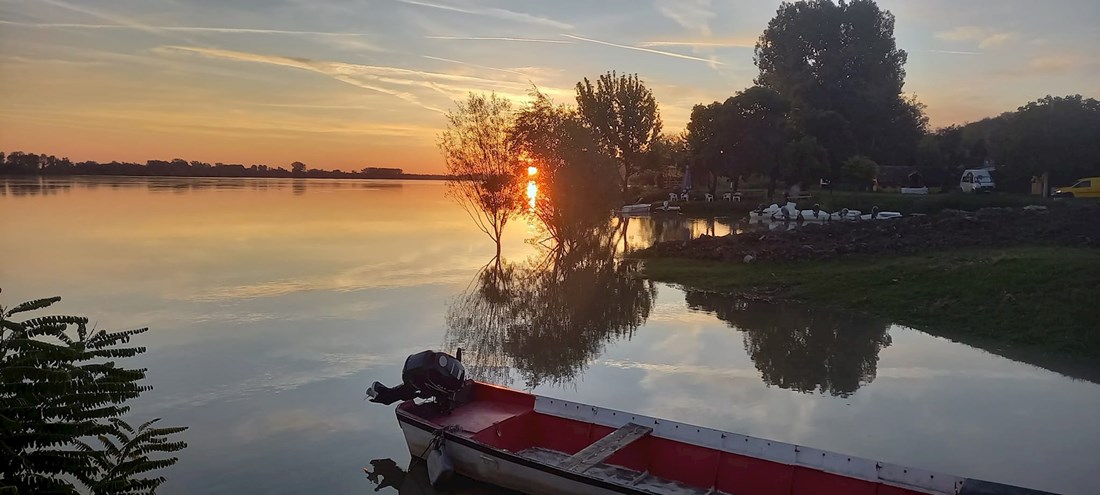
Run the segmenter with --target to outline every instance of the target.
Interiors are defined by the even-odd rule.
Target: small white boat
[[[680,211],[682,207],[678,206],[671,205],[669,201],[665,200],[662,205],[654,208],[655,210],[667,212],[671,212]]]
[[[799,213],[799,218],[803,221],[826,221],[830,219],[830,214],[820,209],[820,205],[815,204],[812,209],[802,210]]]
[[[848,208],[844,208],[839,211],[833,213],[829,216],[831,221],[853,221],[860,220],[861,212],[860,210],[849,210]]]
[[[872,209],[870,214],[864,214],[859,216],[860,220],[878,220],[898,218],[903,216],[900,212],[886,211],[879,211],[877,206],[872,208]]]
[[[772,219],[778,221],[789,221],[798,219],[800,213],[795,202],[789,202],[782,207],[778,208],[778,210],[772,214]]]
[[[637,203],[639,204],[625,205],[620,209],[620,213],[631,214],[646,213],[650,211],[651,205],[648,203]]]
[[[767,207],[761,204],[758,208],[749,212],[749,216],[750,220],[755,220],[764,218],[771,219],[773,215],[779,212],[780,208],[777,204],[773,204]]]
[[[781,229],[786,230],[793,230],[799,226],[799,222],[779,220],[774,220],[768,217],[759,217],[755,218],[749,218],[749,225],[761,225],[766,226],[768,230],[777,230]]]

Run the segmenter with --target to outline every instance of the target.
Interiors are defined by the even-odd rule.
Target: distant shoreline
[[[148,160],[144,163],[111,161],[104,163],[93,161],[74,162],[66,157],[59,158],[53,155],[29,153],[18,151],[7,153],[0,151],[0,176],[117,176],[152,177],[282,178],[371,179],[426,180],[447,180],[449,176],[441,174],[428,174],[406,173],[402,168],[376,167],[366,167],[355,171],[329,170],[310,168],[304,163],[295,161],[287,168],[256,164],[248,166],[241,164],[215,162],[189,161],[179,158],[168,160]]]
[[[319,177],[300,176],[228,175],[145,175],[123,174],[0,174],[0,178],[62,178],[66,177],[73,178],[111,177],[128,178],[161,178],[184,179],[210,178],[223,179],[294,179],[303,180],[307,179],[328,180],[384,180],[388,181],[399,180],[423,180],[427,181],[434,180],[441,181],[450,180],[451,176],[428,174],[409,174],[393,177],[370,177],[358,175]]]

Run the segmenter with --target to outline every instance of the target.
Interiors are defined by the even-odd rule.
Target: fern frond
[[[8,310],[5,315],[9,317],[15,314],[45,308],[61,300],[61,296],[55,296],[53,297],[45,298],[24,302]]]
[[[94,494],[149,494],[165,481],[163,477],[142,477],[145,473],[176,464],[176,457],[154,458],[181,450],[188,445],[171,437],[187,429],[181,427],[155,428],[159,419],[148,421],[135,428],[120,418],[131,409],[126,403],[152,387],[139,383],[147,376],[144,368],[126,368],[117,361],[146,352],[144,346],[125,347],[133,336],[145,332],[146,328],[113,332],[89,329],[88,318],[62,315],[42,316],[19,322],[8,319],[11,315],[48,307],[61,298],[46,298],[24,303],[8,310],[0,309],[0,493],[9,486],[21,493],[79,493],[74,483],[80,483]]]

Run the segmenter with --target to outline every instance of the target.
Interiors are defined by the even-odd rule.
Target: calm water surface
[[[807,307],[748,304],[639,279],[635,266],[616,262],[612,251],[708,233],[722,235],[746,228],[729,220],[635,219],[613,241],[588,243],[561,253],[538,245],[540,230],[523,219],[512,223],[500,263],[490,263],[495,247],[445,196],[443,183],[303,180],[78,178],[46,181],[0,180],[0,305],[56,294],[64,296],[56,311],[89,316],[101,328],[151,327],[137,342],[150,350],[135,363],[148,368],[152,390],[133,407],[134,418],[164,417],[164,424],[190,426],[179,464],[168,471],[163,493],[364,493],[391,490],[410,458],[391,409],[363,401],[370,381],[396,382],[405,356],[418,350],[462,345],[473,351],[468,364],[478,377],[563,398],[962,475],[1069,493],[1100,493],[1100,386],[882,321]],[[370,480],[362,471],[367,465],[392,474]],[[422,489],[414,475],[404,482],[413,494]]]

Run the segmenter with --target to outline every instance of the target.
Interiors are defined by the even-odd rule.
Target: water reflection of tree
[[[648,217],[639,217],[631,220],[631,237],[633,248],[645,248],[659,242],[678,241],[686,241],[703,235],[714,236],[722,236],[741,233],[746,225],[742,222],[726,218],[687,218],[677,215],[656,215]]]
[[[55,195],[61,193],[69,193],[72,188],[72,180],[66,180],[48,179],[37,177],[37,178],[13,180],[4,180],[4,184],[0,184],[0,195],[24,196]]]
[[[623,337],[629,338],[648,317],[656,295],[655,285],[638,275],[636,263],[616,259],[615,247],[623,234],[618,225],[613,224],[594,235],[579,239],[560,240],[522,263],[495,260],[480,271],[468,290],[452,302],[447,315],[447,348],[464,347],[468,352],[467,366],[472,377],[507,384],[512,369],[518,371],[529,389],[544,383],[560,384],[571,381],[601,352],[607,343]]]
[[[879,351],[891,344],[887,325],[865,317],[836,313],[805,307],[746,301],[719,294],[689,291],[685,297],[690,307],[714,312],[717,317],[743,332],[744,345],[765,383],[783,388],[805,392],[820,392],[840,396],[848,396],[875,378]]]

